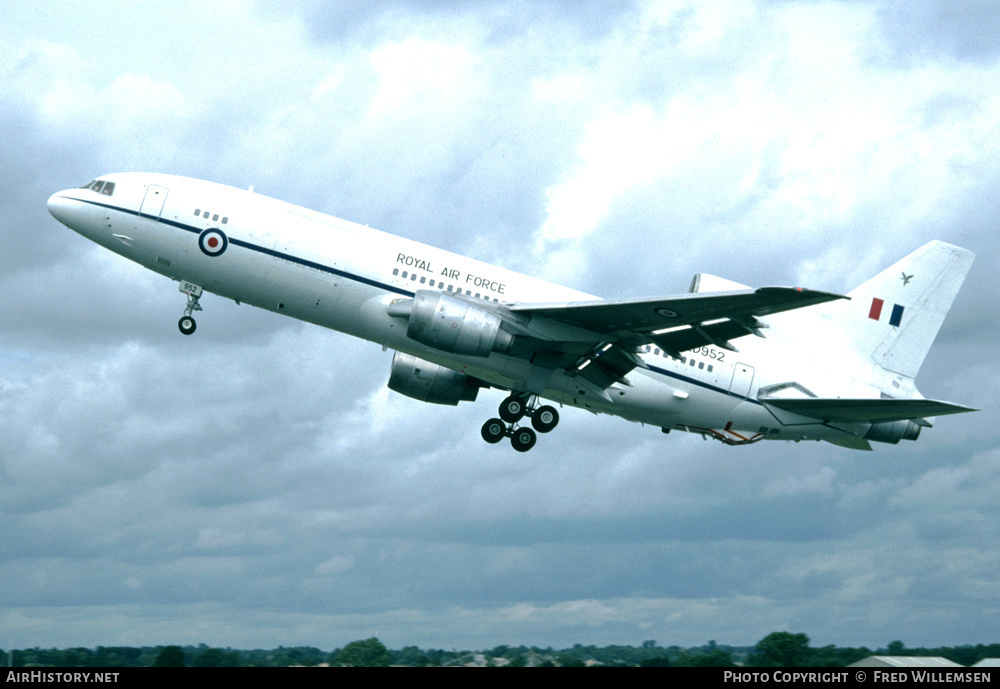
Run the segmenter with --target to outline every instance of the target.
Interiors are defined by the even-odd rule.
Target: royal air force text
[[[506,284],[488,278],[467,273],[463,281],[461,271],[447,267],[443,268],[439,273],[435,271],[430,261],[405,254],[399,253],[395,262],[432,275],[439,275],[440,279],[464,285],[492,291],[501,294],[505,294]]]

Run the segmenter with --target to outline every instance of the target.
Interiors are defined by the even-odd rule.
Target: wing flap
[[[676,357],[682,352],[704,346],[713,344],[729,349],[736,349],[729,344],[729,340],[750,334],[754,327],[761,327],[756,323],[752,327],[731,320],[702,325],[696,328],[688,327],[651,335],[652,341],[668,353]]]

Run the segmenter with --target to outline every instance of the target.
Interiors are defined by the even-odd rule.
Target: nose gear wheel
[[[202,311],[199,301],[202,292],[201,288],[190,283],[182,282],[179,289],[188,296],[186,308],[183,315],[178,322],[178,326],[181,333],[185,335],[190,335],[195,332],[197,325],[195,320],[192,315],[194,311]]]

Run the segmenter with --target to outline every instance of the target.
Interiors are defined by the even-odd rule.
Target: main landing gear
[[[178,326],[181,333],[185,335],[190,335],[196,331],[196,324],[195,320],[192,316],[193,312],[202,310],[199,300],[203,290],[198,286],[182,280],[180,281],[179,290],[183,293],[188,295],[187,306],[183,315],[178,322]]]
[[[499,407],[499,418],[491,418],[483,426],[481,432],[483,439],[487,442],[493,444],[500,442],[504,437],[510,437],[513,448],[519,452],[526,452],[534,446],[537,440],[536,432],[547,433],[555,428],[559,420],[558,411],[550,405],[537,406],[538,396],[514,393],[505,399]],[[533,429],[516,425],[526,416],[530,417]]]

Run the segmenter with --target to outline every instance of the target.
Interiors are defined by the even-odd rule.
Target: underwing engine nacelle
[[[421,401],[439,404],[457,405],[461,401],[474,401],[481,386],[478,380],[471,378],[465,374],[401,352],[397,351],[393,358],[388,386],[391,390]]]
[[[886,443],[897,444],[901,439],[910,440],[917,440],[921,429],[921,425],[911,420],[897,420],[899,421],[885,422],[872,424],[864,439]]]
[[[388,315],[408,319],[407,336],[417,342],[436,349],[456,354],[485,357],[492,352],[504,352],[509,350],[513,342],[513,335],[502,329],[502,319],[497,315],[469,301],[444,292],[429,290],[416,291],[414,299],[402,299],[392,302],[388,308]]]

